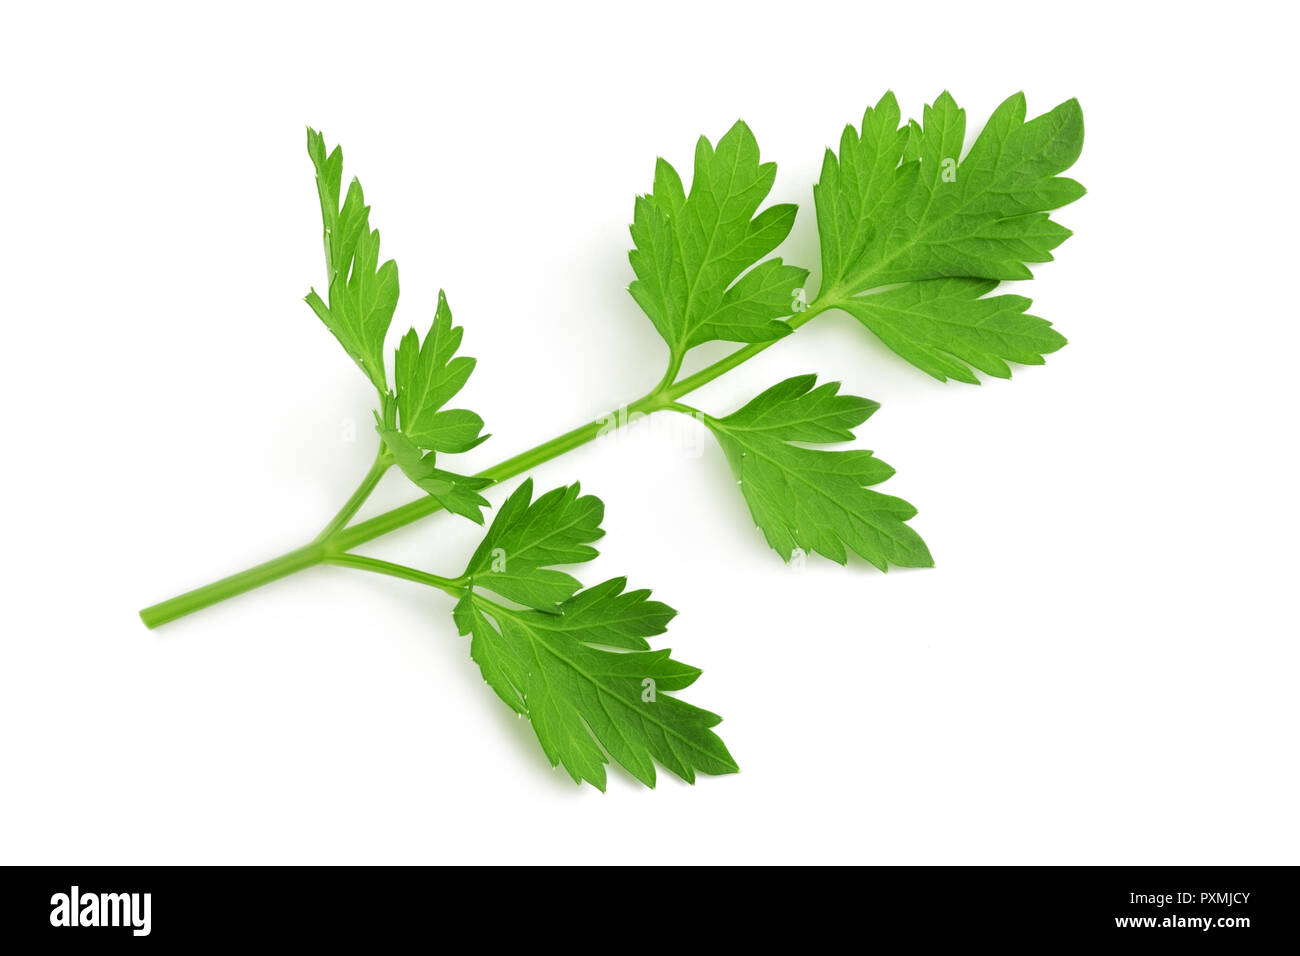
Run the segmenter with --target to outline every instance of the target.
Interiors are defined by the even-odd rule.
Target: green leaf
[[[662,158],[657,161],[653,193],[636,199],[631,233],[636,248],[628,255],[637,278],[628,289],[676,355],[707,341],[763,342],[788,334],[789,326],[778,320],[792,313],[796,294],[807,278],[807,270],[784,264],[780,258],[768,260],[741,279],[743,274],[771,252],[789,235],[798,208],[792,204],[773,205],[758,214],[758,209],[774,183],[776,164],[760,164],[758,145],[750,129],[740,120],[713,147],[704,136],[698,140],[691,191],[688,196],[676,171]]]
[[[1030,302],[1015,295],[981,299],[996,283],[927,280],[1004,280],[1033,278],[1027,264],[1052,260],[1052,252],[1071,232],[1051,219],[1050,212],[1079,198],[1086,192],[1077,181],[1058,175],[1074,163],[1082,148],[1084,119],[1075,99],[1027,122],[1023,93],[1010,97],[998,107],[963,158],[966,114],[946,92],[924,111],[924,122],[901,125],[898,104],[890,92],[865,113],[860,129],[845,128],[838,155],[828,149],[814,194],[820,235],[824,300],[850,312],[904,358],[936,377],[979,383],[970,367],[1004,378],[1011,374],[1006,363],[1037,364],[1066,341],[1041,320],[1024,314]],[[898,283],[921,283],[865,297],[860,294]]]
[[[922,370],[944,382],[950,377],[976,385],[979,381],[969,367],[1000,378],[1010,378],[1009,361],[1029,365],[1043,365],[1043,356],[1064,346],[1067,340],[1052,328],[1050,322],[1026,313],[1031,300],[1014,294],[981,298],[997,286],[997,281],[953,278],[916,282],[848,300],[841,306],[866,326],[891,349]]]
[[[442,408],[464,385],[475,366],[475,359],[455,355],[463,336],[462,328],[454,326],[445,294],[440,291],[433,322],[422,344],[413,328],[401,340],[395,359],[396,396],[386,390],[381,392],[383,412],[377,415],[379,433],[394,460],[407,477],[449,511],[483,524],[482,510],[490,504],[476,492],[493,484],[490,480],[460,475],[436,467],[436,452],[456,453],[467,451],[485,440],[482,418],[470,410]]]
[[[467,565],[463,578],[473,587],[486,588],[512,601],[540,610],[552,610],[572,597],[582,585],[569,574],[556,570],[553,566],[582,563],[594,559],[598,552],[588,543],[602,537],[603,503],[595,496],[580,496],[580,485],[557,488],[532,501],[532,480],[527,478],[497,511],[494,521]]]
[[[384,342],[399,296],[398,270],[393,259],[379,264],[380,235],[368,227],[369,208],[365,206],[360,183],[353,179],[341,210],[338,206],[343,158],[340,147],[327,155],[321,134],[308,129],[308,151],[314,165],[323,218],[328,281],[328,303],[313,288],[305,300],[381,393],[387,390],[383,353]]]
[[[1083,196],[1083,186],[1058,174],[1074,163],[1083,147],[1083,120],[1079,103],[1072,99],[1027,123],[1024,94],[1014,94],[997,108],[964,159],[965,113],[946,92],[924,110],[924,123],[899,127],[899,108],[891,92],[865,114],[861,129],[845,128],[838,156],[827,150],[820,180],[814,191],[822,249],[824,288],[849,295],[892,283],[952,276],[997,279],[1032,279],[1026,263],[1050,261],[1052,250],[1071,234],[1047,214]]]
[[[838,394],[839,383],[828,383],[816,388],[813,374],[782,381],[724,419],[705,418],[729,461],[753,517],[769,544],[788,562],[795,550],[815,551],[843,565],[850,550],[885,572],[889,566],[928,567],[934,563],[921,537],[905,523],[917,513],[906,501],[868,489],[892,476],[895,470],[863,449],[832,451],[804,447],[793,442],[825,443],[852,439],[854,429],[880,406],[870,400]]]
[[[440,290],[434,320],[422,346],[414,329],[404,336],[397,351],[395,367],[400,430],[412,443],[421,448],[451,453],[465,452],[488,438],[482,434],[483,421],[476,413],[461,409],[441,409],[463,387],[475,366],[477,360],[455,354],[461,342],[464,329],[452,325],[452,316],[444,292]]]
[[[431,452],[425,454],[398,430],[381,424],[377,429],[381,438],[399,467],[408,478],[442,505],[447,511],[464,516],[479,524],[484,524],[482,509],[490,507],[489,502],[476,492],[493,484],[490,479],[455,474],[435,467],[435,454]]]
[[[619,577],[579,593],[561,605],[559,614],[506,608],[471,590],[458,602],[454,614],[461,635],[471,635],[471,654],[489,685],[516,712],[529,718],[551,766],[563,765],[575,782],[587,781],[602,791],[607,787],[605,766],[610,757],[648,787],[656,784],[655,761],[691,784],[697,773],[718,774],[737,772],[737,766],[720,738],[711,730],[722,718],[668,695],[693,683],[701,671],[672,659],[669,650],[650,650],[645,638],[662,633],[675,612],[662,603],[649,600],[649,591],[623,592],[627,581]]]
[[[323,136],[318,132],[308,128],[308,151],[316,171],[316,179],[324,226],[324,244],[327,268],[327,285],[339,272],[345,276],[350,269],[359,238],[366,231],[370,209],[365,205],[363,191],[357,178],[351,181],[341,210],[339,204],[342,174],[343,154],[339,146],[327,155]]]
[[[908,128],[900,126],[900,111],[893,93],[888,91],[874,108],[866,109],[860,132],[849,124],[842,133],[839,156],[829,148],[825,152],[820,180],[813,189],[820,243],[823,290],[837,290],[846,285],[847,274],[867,268],[889,232],[888,219],[880,213],[901,190],[894,185],[900,175],[899,164],[908,142]]]

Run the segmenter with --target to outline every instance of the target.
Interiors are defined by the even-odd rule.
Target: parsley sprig
[[[441,510],[484,524],[485,489],[528,471],[642,415],[660,412],[692,414],[715,436],[757,526],[782,559],[813,551],[842,564],[851,552],[880,569],[931,566],[931,552],[909,523],[917,509],[879,487],[895,470],[868,450],[835,448],[880,407],[806,374],[784,380],[728,414],[714,415],[681,400],[829,310],[843,310],[903,359],[934,378],[979,384],[976,372],[1007,378],[1013,364],[1039,364],[1066,341],[1018,295],[991,295],[1000,281],[1032,278],[1028,264],[1044,262],[1070,234],[1050,213],[1084,195],[1083,186],[1061,174],[1079,157],[1083,136],[1082,113],[1073,99],[1031,120],[1021,93],[1002,102],[966,150],[966,115],[946,91],[915,121],[905,121],[891,92],[844,131],[837,150],[827,149],[814,195],[821,257],[820,291],[808,301],[808,270],[772,255],[790,233],[798,210],[792,203],[763,206],[777,176],[747,125],[739,121],[716,142],[698,140],[689,187],[668,161],[657,160],[651,192],[637,198],[633,208],[630,294],[668,345],[668,362],[657,386],[613,415],[603,416],[470,476],[448,467],[445,460],[488,440],[479,414],[449,405],[467,384],[477,362],[459,353],[464,335],[441,291],[427,332],[406,331],[389,366],[384,351],[400,295],[397,263],[381,259],[379,236],[356,178],[343,190],[343,152],[310,129],[307,142],[322,213],[326,282],[305,301],[376,389],[377,457],[359,486],[314,540],[288,554],[145,609],[140,615],[148,627],[158,626],[283,577],[324,563],[392,576],[444,591],[455,599],[452,615],[488,685],[514,711],[528,717],[551,764],[604,790],[610,759],[650,787],[659,765],[691,783],[697,774],[733,773],[738,767],[713,729],[721,718],[675,697],[701,674],[648,642],[664,632],[675,611],[617,578],[587,588],[566,569],[594,559],[605,506],[575,484],[534,496],[530,478],[505,500],[459,575],[442,575],[358,554],[358,546]],[[385,473],[395,466],[424,494],[414,501],[365,521],[352,520]],[[686,353],[712,340],[740,343],[740,349],[692,374],[680,375]]]

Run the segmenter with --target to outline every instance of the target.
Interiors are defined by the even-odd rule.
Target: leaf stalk
[[[141,610],[140,615],[147,628],[155,628],[297,572],[325,563],[397,576],[461,594],[455,581],[348,552],[354,548],[442,510],[438,502],[428,495],[357,524],[349,524],[394,461],[382,442],[374,463],[346,503],[311,543],[268,561]],[[651,392],[622,409],[564,433],[482,471],[475,476],[497,484],[535,468],[630,422],[636,416],[673,408],[678,399],[753,358],[782,339],[748,345],[677,382],[682,357],[673,356],[663,380]],[[822,294],[803,311],[795,314],[787,322],[795,331],[814,317],[839,305],[833,294]]]

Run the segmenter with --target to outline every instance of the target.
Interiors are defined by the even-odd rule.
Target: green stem
[[[664,394],[675,381],[680,371],[684,358],[684,350],[673,348],[670,354],[669,362],[665,373],[652,394]]]
[[[591,441],[604,432],[621,426],[625,421],[619,413],[613,413],[601,419],[585,424],[478,473],[475,477],[487,479],[495,484],[509,479]],[[442,506],[430,496],[421,498],[339,532],[332,543],[340,551],[349,551],[359,545],[441,510]],[[648,407],[648,397],[628,407],[630,413],[635,410],[643,413],[658,409],[658,398]]]
[[[258,587],[320,563],[325,551],[320,544],[312,544],[287,553],[271,560],[142,610],[140,616],[147,627],[154,628]]]
[[[701,387],[756,356],[788,336],[746,346],[665,389],[663,395],[668,401],[673,401]],[[802,312],[794,314],[787,323],[792,330],[797,330],[817,315],[839,306],[838,300],[828,294],[820,296]]]
[[[712,419],[700,410],[692,406],[687,405],[683,403],[674,401],[664,406],[665,410],[668,410],[699,419],[708,420]]]
[[[330,521],[312,543],[322,544],[328,541],[344,528],[368,498],[383,476],[394,463],[393,458],[381,442],[375,461],[360,484],[340,510]]]
[[[319,538],[311,544],[231,576],[140,611],[144,623],[151,629],[303,569],[322,563],[344,563],[338,560],[353,548],[441,510],[441,506],[428,495],[348,528],[344,527],[380,478],[374,472],[386,460],[383,451],[360,487]],[[678,398],[705,385],[782,340],[777,339],[744,347],[673,385],[660,384],[655,390],[622,409],[572,430],[480,472],[476,475],[497,484],[588,443],[605,432],[627,425],[637,414],[648,414],[671,407]],[[804,311],[789,318],[791,329],[800,328],[815,316],[839,305],[832,296],[822,295]]]
[[[368,571],[419,583],[437,588],[455,597],[460,597],[466,590],[465,584],[403,565],[361,555],[341,553],[334,553],[325,557],[322,563]]]

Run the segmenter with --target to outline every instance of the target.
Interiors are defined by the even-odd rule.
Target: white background
[[[443,862],[1297,863],[1296,436],[1296,97],[1292,37],[1272,4],[1234,4],[1222,15],[1140,5],[848,4],[693,4],[426,8],[375,5],[23,6],[0,29],[4,403],[3,635],[0,639],[0,863]],[[645,392],[661,375],[666,349],[625,291],[632,197],[650,186],[657,153],[688,171],[695,138],[745,118],[780,169],[771,200],[803,204],[786,257],[817,263],[811,192],[825,145],[891,86],[910,116],[947,87],[969,111],[972,133],[1005,95],[1024,88],[1033,115],[1077,95],[1088,123],[1084,155],[1072,172],[1091,192],[1057,217],[1077,233],[1023,290],[1072,342],[1046,365],[977,387],[935,382],[895,357],[844,316],[827,316],[693,398],[723,413],[787,375],[813,371],[884,404],[859,437],[899,471],[885,488],[914,502],[937,568],[887,574],[815,559],[792,571],[762,545],[718,450],[700,433],[649,428],[571,454],[535,472],[543,488],[577,479],[607,501],[607,536],[588,583],[623,573],[681,610],[664,640],[705,674],[684,696],[725,716],[720,729],[743,773],[687,785],[665,774],[653,792],[613,769],[606,796],[549,769],[532,733],[484,687],[442,594],[348,570],[317,569],[151,633],[136,610],[307,541],[350,491],[372,456],[368,384],[300,299],[323,274],[317,204],[302,129],[309,123],[343,146],[403,279],[397,325],[427,327],[441,285],[480,365],[463,396],[495,436],[457,463],[482,468]],[[474,526],[443,515],[373,544],[368,552],[455,574],[478,538]],[[414,497],[394,473],[365,514]]]

